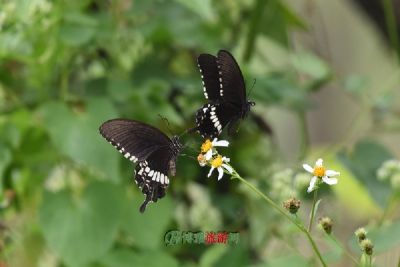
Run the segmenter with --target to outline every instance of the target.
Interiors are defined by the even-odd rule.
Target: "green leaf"
[[[305,22],[298,16],[285,4],[278,0],[271,0],[266,3],[264,13],[262,17],[261,26],[261,32],[266,35],[270,37],[283,45],[288,46],[288,32],[291,27],[306,29]]]
[[[309,267],[313,266],[310,261],[301,256],[297,255],[288,255],[284,256],[271,258],[267,263],[252,265],[248,266],[251,267],[286,267],[290,266],[303,267]]]
[[[130,267],[135,266],[158,267],[179,267],[178,262],[174,258],[167,254],[163,252],[157,251],[142,251],[141,253],[137,253],[126,249],[119,249],[111,252],[101,259],[100,261],[104,266],[111,267]]]
[[[1,176],[0,185],[0,196],[2,196],[3,192],[3,187],[4,181],[3,181],[5,177],[3,174],[3,173],[8,165],[9,165],[12,159],[12,155],[10,149],[4,144],[0,142],[0,178]]]
[[[209,267],[216,266],[215,264],[225,253],[227,249],[227,246],[213,246],[206,250],[201,257],[199,264],[200,267]]]
[[[317,203],[316,201],[314,212],[313,217],[316,218],[316,215],[318,211],[319,206],[322,200],[323,199],[319,199],[318,201],[317,199]]]
[[[331,71],[327,63],[313,54],[304,52],[302,53],[298,53],[293,56],[293,64],[297,70],[305,74],[309,78],[304,87],[311,91],[315,91],[321,88],[323,84],[327,82],[331,79],[332,75]]]
[[[377,180],[376,173],[378,169],[384,161],[393,158],[393,155],[383,146],[371,140],[363,140],[356,144],[352,152],[341,151],[338,155],[339,161],[349,169],[350,169],[357,179],[366,186],[371,196],[375,199],[377,203],[384,207],[386,203],[386,199],[390,191],[390,187],[389,185]]]
[[[367,237],[373,242],[374,246],[374,251],[377,253],[382,253],[400,245],[400,222],[397,222],[390,225],[387,225],[379,228],[375,228],[368,230]]]
[[[86,43],[90,41],[94,36],[96,32],[97,21],[89,16],[80,13],[72,12],[68,13],[64,16],[64,20],[59,30],[60,39],[67,45],[78,46]]]
[[[114,108],[108,100],[100,98],[93,98],[87,102],[85,110],[74,113],[68,106],[60,102],[50,102],[43,105],[39,111],[39,113],[43,119],[45,127],[49,133],[55,147],[59,148],[60,152],[78,163],[94,169],[101,172],[99,174],[106,174],[108,178],[118,182],[119,175],[119,155],[113,147],[101,137],[98,130],[101,123],[109,119],[117,117],[117,113]]]
[[[122,228],[134,241],[137,246],[143,248],[149,248],[153,249],[159,247],[164,246],[164,236],[171,221],[173,213],[173,205],[171,200],[168,196],[161,199],[156,203],[150,203],[143,214],[139,212],[139,206],[143,203],[144,199],[143,195],[141,193],[140,195],[130,196],[124,204],[124,218],[122,222]]]
[[[249,255],[247,252],[246,248],[239,243],[238,245],[232,246],[227,249],[225,254],[220,258],[214,266],[222,266],[239,267],[247,265],[249,261]]]
[[[282,105],[291,109],[296,110],[304,110],[308,108],[307,97],[306,92],[299,87],[291,78],[286,75],[282,73],[273,73],[268,76],[257,79],[257,90],[253,90],[254,98],[262,101],[268,104]]]
[[[97,182],[89,185],[80,197],[72,195],[71,192],[63,191],[56,193],[45,192],[39,214],[39,219],[44,236],[50,248],[54,250],[62,260],[69,265],[74,266],[81,266],[90,262],[106,254],[111,247],[115,238],[121,216],[121,209],[122,203],[121,196],[125,193],[122,189],[110,183],[101,182]]]
[[[325,234],[325,240],[329,247],[330,248],[329,251],[323,254],[323,258],[329,263],[333,263],[337,262],[342,258],[343,254],[343,250],[342,248],[336,241],[333,237],[327,234]]]
[[[213,11],[211,0],[174,0],[177,2],[199,16],[206,20],[211,20],[215,17]]]

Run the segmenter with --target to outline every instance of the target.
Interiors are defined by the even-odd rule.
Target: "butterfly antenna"
[[[198,160],[194,157],[190,155],[184,154],[180,154],[180,156],[188,157],[189,158],[197,161]]]
[[[256,83],[256,78],[254,78],[252,86],[249,91],[249,92],[247,96],[247,99],[249,97]]]
[[[179,136],[179,138],[184,135],[189,133],[190,134],[194,132],[198,129],[197,125],[196,127],[190,128],[183,131]]]
[[[163,120],[163,121],[167,127],[168,130],[172,137],[174,135],[170,127],[170,123],[169,123],[168,119],[160,114],[157,115]]]
[[[191,150],[196,153],[198,153],[198,149],[196,149],[190,145],[194,144],[194,142],[190,142],[186,144],[184,144],[183,148],[187,148]]]

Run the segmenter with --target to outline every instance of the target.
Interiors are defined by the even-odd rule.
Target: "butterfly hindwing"
[[[223,129],[231,120],[236,118],[234,112],[232,113],[235,109],[231,104],[227,103],[216,103],[214,104],[210,103],[205,105],[197,111],[196,116],[196,120],[197,128],[198,132],[202,135],[203,138],[208,138],[212,139],[220,135]]]
[[[213,138],[219,136],[224,128],[227,124],[234,125],[239,118],[244,118],[250,108],[251,103],[247,101],[245,84],[242,73],[234,57],[227,50],[220,50],[216,57],[209,54],[201,54],[198,58],[198,65],[200,69],[205,96],[209,101],[209,103],[200,108],[196,113],[196,130],[204,137]]]
[[[151,126],[134,120],[119,119],[115,119],[103,123],[100,128],[100,132],[111,144],[117,148],[119,152],[123,154],[125,158],[138,163],[135,170],[135,181],[145,196],[145,200],[139,210],[143,213],[148,203],[155,202],[160,198],[164,197],[169,183],[168,173],[171,160],[175,163],[176,158],[180,150],[180,144],[171,141],[171,139],[159,130]]]
[[[165,150],[161,150],[151,154],[147,160],[140,163],[136,166],[135,177],[135,181],[141,190],[144,195],[146,196],[145,200],[141,206],[139,210],[143,213],[148,203],[155,202],[159,199],[165,196],[167,188],[169,184],[168,171],[168,164],[171,159],[171,155],[165,154]]]

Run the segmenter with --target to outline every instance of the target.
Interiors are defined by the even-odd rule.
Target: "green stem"
[[[263,12],[268,1],[266,0],[257,0],[254,5],[252,12],[251,19],[249,26],[249,29],[248,34],[246,39],[245,48],[243,56],[243,61],[247,63],[250,59],[253,53],[255,44],[256,37],[259,30],[259,26],[261,21]]]
[[[384,13],[386,25],[389,37],[389,38],[392,48],[396,50],[398,62],[400,63],[400,53],[399,38],[397,30],[396,20],[393,8],[393,5],[392,0],[384,0],[382,1]]]
[[[296,226],[299,230],[305,234],[311,245],[315,253],[323,266],[326,267],[327,265],[323,259],[321,254],[315,242],[311,236],[309,232],[302,224],[300,224],[284,210],[274,202],[274,201],[264,194],[252,184],[248,182],[243,178],[234,170],[230,175],[234,178],[238,179],[239,180],[251,189],[260,196],[269,204],[276,210],[280,213],[288,220]]]
[[[360,264],[356,258],[352,255],[351,254],[335,237],[331,234],[327,234],[330,239],[335,242],[337,246],[339,246],[346,255],[347,256],[353,261],[356,266],[359,266]]]
[[[309,145],[309,134],[307,124],[306,116],[305,112],[301,111],[298,113],[299,119],[299,124],[301,137],[300,141],[299,154],[299,159],[302,160],[306,156],[308,147]]]
[[[387,202],[381,218],[380,217],[379,224],[381,226],[383,224],[385,219],[389,213],[392,206],[392,204],[396,199],[395,193],[391,193],[391,194],[387,200]]]
[[[310,217],[308,228],[308,232],[311,232],[311,230],[314,218],[315,208],[317,200],[317,195],[318,189],[316,189],[314,190],[314,194],[312,208],[311,212]]]

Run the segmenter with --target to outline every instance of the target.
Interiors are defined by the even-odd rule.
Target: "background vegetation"
[[[233,137],[222,136],[232,143],[224,152],[238,172],[279,203],[293,195],[302,200],[299,217],[307,219],[311,200],[306,191],[310,177],[303,174],[302,163],[313,164],[318,157],[324,158],[327,166],[341,172],[338,186],[323,187],[318,215],[328,215],[333,219],[336,238],[343,248],[315,228],[315,238],[330,266],[350,266],[351,262],[345,257],[343,247],[357,258],[361,253],[353,233],[359,226],[365,226],[375,246],[374,262],[375,266],[396,266],[400,263],[399,179],[377,180],[377,171],[383,162],[400,155],[398,94],[399,70],[395,53],[399,45],[396,21],[390,1],[381,1],[386,4],[382,17],[389,39],[385,38],[360,9],[351,1],[199,0],[96,1],[0,0],[0,196],[1,200],[0,239],[0,266],[80,267],[172,266],[316,266],[317,262],[307,242],[296,229],[250,191],[225,176],[221,181],[206,177],[208,171],[191,158],[183,156],[179,158],[177,176],[172,179],[167,196],[156,204],[151,204],[144,215],[137,212],[143,196],[132,180],[133,166],[99,135],[98,128],[103,121],[116,117],[135,118],[169,132],[158,114],[168,118],[173,132],[178,134],[194,125],[194,113],[204,102],[196,59],[200,52],[215,54],[222,48],[230,50],[240,63],[249,90],[256,79],[250,98],[257,103],[250,117],[241,123],[239,132]],[[188,245],[165,247],[163,238],[167,229],[217,231],[239,231],[241,240],[237,246],[213,245]],[[202,141],[199,136],[184,136],[183,141],[191,147],[185,153],[196,157]]]

